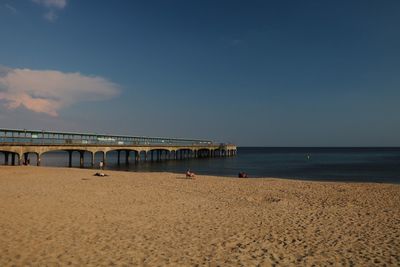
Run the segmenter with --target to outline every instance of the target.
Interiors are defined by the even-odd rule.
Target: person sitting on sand
[[[243,172],[239,172],[238,177],[241,178],[248,178],[248,177],[247,173]]]
[[[192,172],[191,171],[189,168],[186,173],[186,178],[194,178],[195,176],[196,175]]]

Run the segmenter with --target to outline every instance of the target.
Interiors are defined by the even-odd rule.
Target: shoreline
[[[262,176],[251,176],[247,178],[240,178],[235,175],[230,176],[226,175],[202,174],[196,173],[196,176],[203,176],[228,179],[241,179],[239,180],[248,179],[274,179],[278,180],[299,181],[309,182],[328,183],[333,183],[356,184],[377,184],[400,185],[400,179],[399,182],[371,181],[362,181],[325,179],[309,178],[282,177]],[[82,170],[101,171],[106,172],[139,173],[137,174],[144,173],[166,174],[185,175],[183,172],[159,171],[143,171],[127,170],[107,169],[102,170],[98,168],[93,168],[87,167],[81,168],[77,167],[57,166],[32,166],[34,165],[26,166],[10,166],[0,165],[0,168],[4,167],[5,168],[11,167],[16,168],[20,167],[25,168],[25,167],[32,168],[60,169],[64,169],[66,170],[71,169],[78,170]]]
[[[225,265],[238,266],[271,265],[296,266],[323,265],[398,266],[400,262],[398,251],[400,244],[400,185],[380,183],[325,182],[268,178],[227,179],[220,176],[197,175],[195,179],[186,179],[184,174],[147,172],[133,172],[106,170],[107,177],[92,176],[98,169],[20,166],[1,166],[0,171],[0,266],[21,265],[117,265],[164,266]]]

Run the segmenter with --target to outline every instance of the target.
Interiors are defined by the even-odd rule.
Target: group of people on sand
[[[102,172],[98,172],[94,174],[94,176],[98,176],[103,177],[108,176],[108,175]],[[99,168],[100,170],[104,170],[104,163],[105,162],[101,161],[99,163]]]
[[[193,172],[189,169],[186,172],[186,178],[193,178],[195,177],[195,173]],[[248,178],[248,174],[244,172],[239,172],[238,177],[241,178]]]

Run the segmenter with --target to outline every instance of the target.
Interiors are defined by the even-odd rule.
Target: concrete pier
[[[125,153],[125,164],[130,164],[130,153],[134,153],[135,164],[143,161],[181,160],[194,158],[217,157],[228,157],[236,155],[237,151],[237,147],[232,144],[224,144],[201,140],[164,138],[140,137],[89,134],[35,131],[4,129],[0,129],[0,155],[4,155],[4,164],[9,166],[11,157],[11,165],[26,163],[30,160],[29,154],[35,154],[38,167],[41,165],[41,159],[42,155],[48,152],[59,151],[66,151],[68,154],[68,166],[72,168],[73,164],[72,160],[74,151],[79,153],[79,167],[84,167],[85,159],[85,154],[90,154],[90,163],[92,167],[96,167],[95,157],[96,153],[101,153],[104,166],[106,165],[107,153],[117,151],[117,164],[120,165],[121,150]]]

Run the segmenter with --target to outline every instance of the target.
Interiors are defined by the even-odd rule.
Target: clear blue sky
[[[0,127],[25,128],[157,136],[203,138],[232,142],[245,146],[400,146],[400,1],[216,1],[174,1],[28,0],[0,0],[0,122]]]

